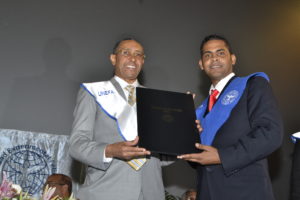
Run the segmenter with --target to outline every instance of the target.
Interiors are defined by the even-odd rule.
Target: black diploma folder
[[[139,87],[136,89],[137,105],[137,120],[138,124],[139,146],[156,153],[175,155],[200,152],[195,147],[195,143],[199,141],[199,133],[197,129],[195,121],[196,117],[195,113],[194,102],[191,94],[167,91]]]

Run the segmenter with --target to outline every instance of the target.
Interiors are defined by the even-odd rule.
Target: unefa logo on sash
[[[5,149],[0,156],[0,171],[5,172],[13,183],[18,184],[22,187],[22,189],[32,195],[40,192],[46,179],[50,174],[55,173],[57,169],[54,160],[43,150],[38,147],[31,145],[18,145],[11,148]]]
[[[105,95],[114,94],[114,91],[112,90],[108,90],[104,91],[98,91],[98,95],[101,96]]]
[[[239,92],[237,90],[233,90],[229,92],[224,96],[224,97],[221,102],[222,102],[223,105],[228,105],[234,102],[235,99],[239,96]]]

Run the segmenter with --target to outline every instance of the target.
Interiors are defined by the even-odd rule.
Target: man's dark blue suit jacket
[[[283,124],[278,110],[276,101],[268,81],[261,77],[252,77],[248,82],[244,92],[240,100],[236,106],[232,111],[230,116],[217,133],[212,145],[218,149],[222,165],[209,165],[205,166],[199,165],[197,169],[198,173],[198,200],[270,200],[274,199],[271,183],[268,170],[267,156],[279,148],[282,142],[283,132]]]

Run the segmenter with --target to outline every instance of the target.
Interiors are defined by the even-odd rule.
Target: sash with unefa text
[[[204,100],[200,106],[196,110],[196,114],[197,118],[200,122],[203,129],[200,135],[201,143],[205,145],[211,145],[218,131],[227,120],[229,117],[233,108],[237,105],[246,87],[248,80],[252,77],[256,76],[260,76],[264,78],[269,81],[268,76],[262,72],[258,72],[245,77],[235,77],[224,90],[224,92],[220,95],[218,100],[210,112],[205,115],[207,109],[208,101],[209,96]]]
[[[96,102],[103,111],[111,118],[117,122],[119,133],[123,139],[127,141],[134,140],[137,135],[137,118],[135,106],[130,106],[125,99],[121,96],[113,85],[110,81],[102,81],[104,82],[85,83],[81,84],[81,88],[82,87],[91,95],[92,95]]]

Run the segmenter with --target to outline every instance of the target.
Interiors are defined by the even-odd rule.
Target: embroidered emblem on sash
[[[237,97],[238,97],[239,93],[237,90],[233,90],[229,92],[224,96],[224,97],[221,102],[223,105],[228,105],[234,102]]]

